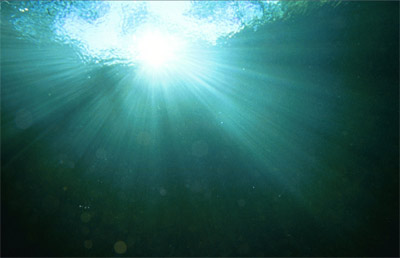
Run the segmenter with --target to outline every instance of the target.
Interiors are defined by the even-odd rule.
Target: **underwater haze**
[[[399,256],[399,3],[394,1],[26,1],[1,1],[1,256],[8,256],[268,256]]]

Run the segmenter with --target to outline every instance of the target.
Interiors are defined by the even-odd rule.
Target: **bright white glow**
[[[106,64],[122,63],[157,68],[168,66],[168,71],[173,60],[182,60],[181,44],[184,41],[188,51],[198,43],[202,44],[207,43],[215,45],[219,39],[225,40],[247,27],[259,24],[265,17],[267,21],[282,12],[277,2],[268,0],[262,3],[258,1],[77,1],[75,8],[65,8],[62,3],[53,5],[57,9],[57,17],[52,28],[56,35],[56,40],[79,47],[86,61],[102,61]],[[21,28],[22,33],[35,35],[40,33],[29,28]],[[31,18],[23,23],[19,21],[18,24],[31,24]],[[273,7],[269,11],[268,6]],[[29,13],[34,12],[30,8]],[[39,28],[44,26],[35,26]]]
[[[166,33],[163,33],[157,30],[148,30],[139,37],[137,39],[137,46],[138,60],[143,64],[152,68],[158,68],[166,66],[172,62],[176,61],[180,50],[182,50],[182,43],[175,37]]]

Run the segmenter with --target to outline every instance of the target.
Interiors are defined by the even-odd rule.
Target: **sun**
[[[141,35],[137,39],[137,58],[140,63],[148,68],[155,69],[160,69],[164,67],[168,67],[179,59],[179,54],[182,50],[183,44],[177,37],[161,31],[155,29],[153,30],[148,30]]]

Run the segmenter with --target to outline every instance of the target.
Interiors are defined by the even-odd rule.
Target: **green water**
[[[225,35],[215,44],[203,42],[197,44],[193,66],[182,67],[165,77],[142,73],[138,65],[128,65],[114,56],[106,62],[85,55],[73,41],[66,43],[48,38],[49,25],[55,18],[54,9],[48,9],[43,16],[16,16],[13,4],[1,3],[1,256],[399,256],[399,136],[399,2],[344,2],[339,5],[292,2],[262,22],[248,22],[236,33]]]

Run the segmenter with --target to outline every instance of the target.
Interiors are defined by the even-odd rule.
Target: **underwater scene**
[[[262,1],[1,1],[1,257],[20,257],[201,256],[227,257],[350,256],[399,257],[399,1]]]

